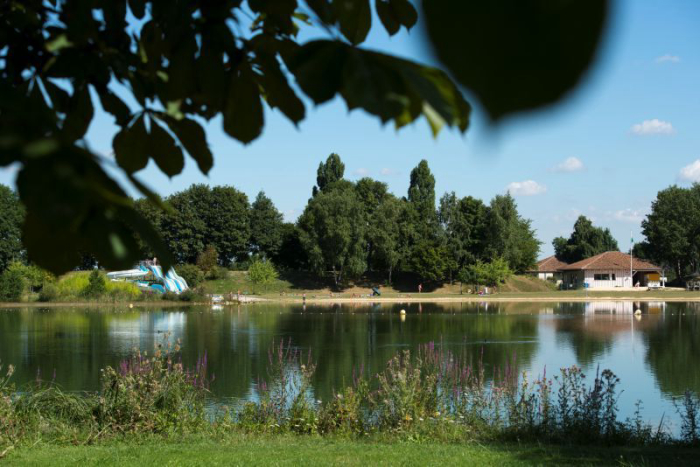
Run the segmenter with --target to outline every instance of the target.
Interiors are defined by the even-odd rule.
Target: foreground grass
[[[367,440],[291,436],[231,435],[216,439],[199,437],[166,440],[157,437],[145,440],[111,441],[91,446],[60,446],[39,443],[31,447],[19,448],[9,452],[5,460],[10,465],[96,465],[100,466],[125,465],[414,465],[644,465],[693,464],[698,462],[700,450],[685,448],[611,448],[591,446],[557,447],[528,444],[462,444],[407,441]]]

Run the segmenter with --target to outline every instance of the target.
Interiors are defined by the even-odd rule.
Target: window
[[[594,274],[594,280],[599,281],[606,281],[610,280],[610,274]],[[613,281],[614,279],[614,274],[613,276]]]
[[[613,273],[612,276],[611,280],[615,281],[616,279],[616,274]]]

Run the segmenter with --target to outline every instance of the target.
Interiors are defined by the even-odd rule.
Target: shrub
[[[206,276],[218,263],[218,253],[215,247],[209,244],[206,249],[199,254],[197,258],[197,265]]]
[[[211,280],[219,280],[224,279],[228,277],[228,271],[226,268],[219,266],[214,266],[209,272],[207,278]]]
[[[89,274],[85,272],[72,272],[60,278],[57,284],[57,287],[60,298],[65,299],[74,299],[82,296],[82,291],[88,286],[89,280],[88,281]]]
[[[188,264],[181,264],[176,269],[177,273],[186,281],[189,287],[195,287],[199,285],[204,279],[204,274],[199,267],[194,265]]]
[[[25,287],[25,281],[21,272],[16,269],[8,269],[0,275],[0,300],[8,302],[17,302],[21,300]]]
[[[25,280],[25,285],[32,291],[40,290],[46,283],[50,283],[55,281],[55,277],[49,272],[40,268],[37,266],[32,264],[28,265],[23,264],[19,261],[15,261],[8,266],[8,270],[16,270],[22,275]]]
[[[38,300],[41,302],[49,302],[53,301],[57,299],[59,295],[58,289],[56,285],[52,283],[46,283],[42,288],[39,294]]]
[[[185,370],[177,357],[179,350],[179,343],[173,347],[166,334],[162,343],[157,345],[154,355],[150,358],[146,353],[136,352],[128,359],[121,362],[118,368],[107,367],[103,372],[102,389],[97,412],[99,424],[104,428],[117,433],[132,432],[169,433],[175,430],[179,432],[195,432],[205,424],[205,397],[210,381],[207,374],[207,355],[199,359],[194,369]]]
[[[141,298],[143,294],[137,285],[131,282],[123,281],[106,281],[106,292],[115,300],[133,300]]]
[[[84,297],[93,298],[99,298],[107,292],[107,286],[103,274],[98,270],[93,270],[90,274],[88,280],[88,284],[82,289],[81,293]]]
[[[278,274],[273,264],[269,261],[254,260],[251,264],[248,270],[248,277],[255,286],[262,286],[264,290],[269,284],[278,278]]]
[[[192,289],[187,289],[179,294],[177,297],[181,301],[187,302],[196,301],[197,295]]]

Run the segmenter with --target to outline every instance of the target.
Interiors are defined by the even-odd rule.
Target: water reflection
[[[621,384],[645,400],[680,394],[687,388],[700,391],[700,368],[692,364],[700,355],[700,331],[696,304],[609,301],[582,303],[478,303],[305,306],[254,305],[217,310],[201,307],[147,311],[97,308],[12,309],[0,311],[0,360],[17,365],[16,382],[21,384],[34,379],[39,371],[43,379],[55,378],[56,382],[70,390],[97,390],[100,368],[118,363],[134,348],[149,351],[168,333],[182,342],[184,364],[191,364],[206,352],[216,380],[212,388],[217,397],[249,397],[256,377],[267,373],[268,350],[274,342],[290,340],[293,345],[311,351],[318,364],[314,385],[317,397],[327,398],[334,389],[346,383],[360,363],[371,373],[379,372],[388,359],[400,349],[416,349],[418,345],[433,340],[458,353],[482,359],[489,372],[515,356],[518,369],[539,373],[542,369],[577,364],[589,370],[600,364],[626,374]],[[399,313],[402,308],[408,312],[403,319]]]

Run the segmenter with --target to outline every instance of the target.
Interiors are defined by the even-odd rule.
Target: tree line
[[[270,260],[280,269],[309,271],[320,277],[332,277],[336,284],[359,277],[368,272],[383,272],[390,283],[396,273],[411,273],[422,281],[434,282],[466,278],[498,258],[501,262],[494,266],[495,270],[522,272],[534,267],[540,246],[530,221],[520,215],[513,197],[508,194],[495,196],[488,204],[471,196],[460,198],[453,192],[445,193],[436,204],[435,179],[426,161],[421,161],[411,172],[407,196],[399,197],[389,192],[387,184],[367,177],[355,182],[344,179],[345,165],[337,154],[332,154],[318,166],[316,181],[305,209],[296,222],[286,222],[270,198],[261,191],[251,203],[245,194],[233,187],[195,184],[164,199],[165,210],[144,199],[135,200],[135,209],[153,225],[180,264],[194,264],[208,250],[214,249],[219,266],[244,268],[254,259]],[[0,202],[17,207],[3,210],[3,231],[7,232],[0,248],[0,266],[5,267],[14,259],[24,260],[20,234],[23,211],[17,196],[8,188],[3,189]],[[153,257],[154,253],[145,242],[140,242],[143,257]],[[92,258],[86,254],[84,264],[90,266]]]
[[[352,183],[344,178],[345,166],[338,155],[332,154],[319,166],[310,199],[297,222],[286,222],[270,198],[262,190],[251,203],[245,194],[231,186],[193,185],[166,198],[164,210],[145,199],[135,200],[136,209],[153,224],[180,264],[195,264],[202,255],[214,248],[219,267],[246,267],[254,259],[271,260],[279,269],[310,271],[320,276],[331,275],[338,283],[369,272],[383,272],[390,283],[395,273],[412,273],[424,281],[472,280],[474,274],[504,276],[504,271],[523,272],[534,267],[540,246],[530,222],[519,214],[515,200],[508,194],[495,196],[488,204],[471,196],[459,197],[453,192],[445,193],[436,203],[435,180],[426,161],[421,161],[411,172],[406,196],[399,197],[389,192],[387,184],[367,177]],[[650,260],[670,270],[674,278],[682,279],[700,269],[700,183],[687,188],[675,186],[659,191],[642,225],[643,241],[635,245],[634,256]],[[22,236],[25,210],[16,193],[8,187],[0,185],[0,271],[6,271],[13,262],[28,263]],[[609,229],[595,226],[583,215],[575,223],[570,238],[558,237],[553,240],[555,255],[569,264],[606,251],[617,251],[619,247]],[[95,265],[94,258],[86,251],[77,267],[88,268]],[[155,253],[141,241],[142,257],[152,257]]]
[[[412,170],[406,198],[389,193],[387,184],[367,177],[355,182],[344,179],[345,166],[338,154],[332,154],[318,166],[316,181],[304,211],[295,223],[284,222],[282,215],[264,192],[260,192],[250,205],[245,194],[232,187],[214,187],[194,185],[165,199],[171,211],[162,211],[145,200],[137,200],[136,207],[142,215],[152,222],[180,263],[193,263],[204,249],[211,245],[216,249],[220,265],[229,266],[247,262],[254,257],[269,259],[282,269],[305,270],[321,276],[331,275],[336,284],[361,276],[368,271],[385,273],[389,283],[396,272],[412,273],[425,281],[453,280],[466,268],[479,262],[490,262],[494,258],[503,258],[512,271],[525,271],[534,265],[540,246],[530,221],[521,217],[511,195],[497,195],[488,205],[473,197],[458,198],[454,192],[445,194],[436,206],[435,179],[425,160]],[[144,243],[144,256],[151,255]]]

